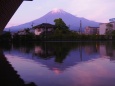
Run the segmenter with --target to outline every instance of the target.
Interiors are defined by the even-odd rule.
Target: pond
[[[37,86],[115,86],[115,43],[110,41],[111,42],[53,42],[35,43],[15,44],[11,44],[10,47],[8,46],[3,47],[4,54],[7,59],[13,67],[18,73],[25,82],[26,83],[30,82],[34,82]]]

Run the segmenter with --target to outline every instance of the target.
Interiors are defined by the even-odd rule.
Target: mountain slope
[[[54,24],[54,19],[58,18],[62,18],[64,22],[65,22],[67,26],[69,26],[71,30],[78,30],[80,26],[80,19],[82,22],[82,28],[86,28],[84,27],[89,26],[97,27],[100,25],[98,24],[100,23],[96,22],[83,18],[77,17],[71,14],[60,9],[56,10],[51,11],[42,17],[40,18],[27,23],[16,26],[10,27],[11,32],[12,31],[16,31],[26,28],[31,28],[32,22],[34,26],[42,23],[47,23],[45,22],[49,23]],[[10,29],[8,28],[4,29],[6,30]]]

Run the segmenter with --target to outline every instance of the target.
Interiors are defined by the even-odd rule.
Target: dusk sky
[[[99,22],[104,22],[102,23],[108,22],[110,18],[115,18],[115,0],[34,0],[32,1],[24,1],[22,4],[11,19],[6,27],[9,27],[19,25],[33,20],[37,19],[41,17],[50,11],[52,11],[54,9],[61,9],[74,15],[78,17],[83,17],[87,19]]]

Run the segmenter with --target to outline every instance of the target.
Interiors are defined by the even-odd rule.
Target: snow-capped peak
[[[63,10],[61,9],[55,8],[50,12],[54,14],[57,13],[63,13]]]

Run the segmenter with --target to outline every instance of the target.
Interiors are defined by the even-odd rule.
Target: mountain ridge
[[[54,24],[54,20],[58,18],[62,18],[65,23],[66,23],[66,25],[70,27],[70,30],[74,30],[78,31],[80,26],[80,21],[82,21],[82,26],[83,30],[86,26],[90,26],[97,27],[99,26],[99,22],[97,22],[83,18],[84,17],[77,17],[72,14],[69,13],[63,10],[59,9],[54,9],[56,10],[53,10],[49,12],[43,16],[39,18],[34,20],[20,25],[7,28],[4,30],[9,30],[10,29],[12,31],[17,31],[21,30],[25,28],[31,28],[32,26],[31,27],[32,23],[34,27],[35,26],[38,25],[42,23],[47,23]]]

